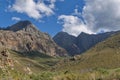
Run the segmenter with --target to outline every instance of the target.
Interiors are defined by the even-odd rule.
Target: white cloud
[[[86,0],[86,4],[83,9],[83,13],[82,14],[85,21],[87,25],[92,32],[96,32],[96,33],[102,30],[107,31],[113,31],[120,30],[120,0]]]
[[[11,7],[11,8],[13,11],[17,11],[19,13],[24,13],[28,15],[30,17],[35,19],[39,19],[45,16],[49,16],[54,14],[54,11],[53,10],[55,6],[54,4],[56,0],[49,0],[47,1],[51,3],[50,4],[46,4],[45,5],[44,0],[36,0],[38,1],[32,0],[15,0],[15,2]]]
[[[76,7],[74,10],[74,11],[73,15],[80,16],[82,16],[81,11],[80,13]]]
[[[48,0],[51,4],[48,6],[53,9],[54,9],[55,6],[54,2],[55,4],[56,0]]]
[[[12,17],[12,20],[15,21],[20,21],[22,19],[18,17]]]
[[[92,33],[92,32],[88,30],[86,26],[77,16],[67,15],[62,15],[60,16],[59,16],[58,20],[62,20],[63,24],[63,31],[75,36],[78,36],[81,32]]]
[[[107,32],[108,31],[113,31],[120,30],[120,0],[85,0],[85,6],[83,7],[83,11],[81,14],[76,7],[75,11],[74,9],[74,14],[68,15],[63,15],[59,16],[59,20],[62,20],[63,22],[63,31],[68,32],[68,33],[76,36],[80,33],[82,32],[91,33],[99,33],[101,31]],[[84,23],[83,21],[84,18]]]

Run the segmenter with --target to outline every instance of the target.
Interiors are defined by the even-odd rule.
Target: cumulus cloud
[[[63,30],[61,30],[75,36],[79,35],[80,33],[84,31],[84,32],[88,33],[92,33],[93,32],[89,31],[89,28],[88,30],[86,26],[77,16],[67,15],[63,15],[59,16],[58,20],[61,20],[63,24]]]
[[[113,31],[120,30],[120,0],[85,0],[85,6],[83,8],[83,12],[82,10],[81,15],[78,11],[78,9],[75,9],[75,10],[74,14],[68,15],[64,15],[64,18],[62,14],[59,18],[59,20],[62,19],[63,23],[63,31],[68,32],[70,34],[75,35],[79,35],[77,34],[82,32],[91,33],[98,33],[102,31],[104,32],[109,31]],[[81,17],[77,16],[80,15]]]
[[[12,20],[15,21],[20,21],[22,19],[18,17],[12,17]]]
[[[35,0],[37,1],[33,0],[15,0],[15,2],[11,7],[10,6],[11,10],[16,11],[19,13],[24,13],[28,15],[30,17],[35,19],[39,19],[45,16],[49,16],[54,14],[54,11],[53,10],[55,6],[54,3],[57,1],[55,0],[45,0],[48,1],[49,3],[50,4],[46,4],[45,5],[44,0]]]
[[[120,0],[86,0],[86,4],[83,9],[83,13],[82,14],[85,21],[90,30],[94,32],[97,32],[102,30],[107,31],[113,31],[113,30],[115,31],[120,29]]]

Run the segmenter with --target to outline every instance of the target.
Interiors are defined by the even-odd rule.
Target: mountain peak
[[[38,30],[36,28],[30,21],[26,20],[24,21],[20,21],[13,25],[7,28],[7,30],[14,31],[14,32],[22,30],[29,31],[32,29],[34,30]]]
[[[61,37],[69,36],[76,37],[69,34],[66,32],[60,31],[62,32],[57,33],[56,36],[63,36]],[[55,36],[54,35],[54,37],[55,37]]]
[[[90,35],[87,33],[83,32],[82,31],[80,35]]]
[[[60,31],[62,32],[57,33],[60,35],[70,35],[66,32]]]
[[[66,55],[67,51],[62,48],[58,46],[48,34],[41,32],[29,21],[20,21],[15,24],[11,26],[4,30],[0,30],[0,48],[4,48],[4,47],[8,49],[23,53],[28,53],[33,52],[31,53],[35,52],[35,54],[31,56],[42,56],[37,53],[42,53],[52,56],[62,56]]]
[[[21,21],[17,22],[23,24],[27,26],[27,25],[31,25],[33,23],[28,20],[23,20],[25,21]]]
[[[90,34],[83,32],[81,32],[79,36],[78,34],[78,37],[89,36]]]

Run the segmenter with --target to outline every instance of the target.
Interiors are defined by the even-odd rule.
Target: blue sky
[[[84,1],[80,0],[73,0],[57,1],[55,3],[55,8],[53,9],[54,13],[54,14],[49,16],[45,16],[37,20],[33,18],[31,18],[25,13],[19,13],[16,11],[12,11],[8,9],[9,5],[13,5],[15,2],[15,0],[10,0],[12,1],[6,0],[0,0],[0,26],[2,27],[6,27],[11,25],[17,22],[19,20],[12,20],[13,17],[17,17],[21,19],[22,20],[29,20],[38,27],[40,31],[49,33],[52,37],[53,36],[57,33],[61,31],[62,31],[62,24],[58,23],[58,16],[63,15],[63,14],[66,15],[71,15],[74,11],[75,7],[76,8],[80,9],[78,10],[81,11],[84,4]]]
[[[120,30],[120,0],[0,0],[0,27],[6,27],[11,25],[21,20],[28,20],[32,22],[33,24],[37,26],[37,27],[40,31],[49,33],[52,36],[61,31],[63,31],[75,36],[77,36],[82,32],[88,33],[90,34],[94,34],[102,32],[115,31]]]

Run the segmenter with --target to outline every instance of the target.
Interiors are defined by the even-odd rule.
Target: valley
[[[0,79],[3,80],[119,80],[120,78],[120,31],[109,32],[98,34],[90,34],[82,33],[77,37],[72,36],[64,32],[61,32],[56,35],[53,39],[46,33],[44,33],[40,31],[29,21],[21,21],[17,23],[4,29],[0,28],[0,75],[1,73]]]

